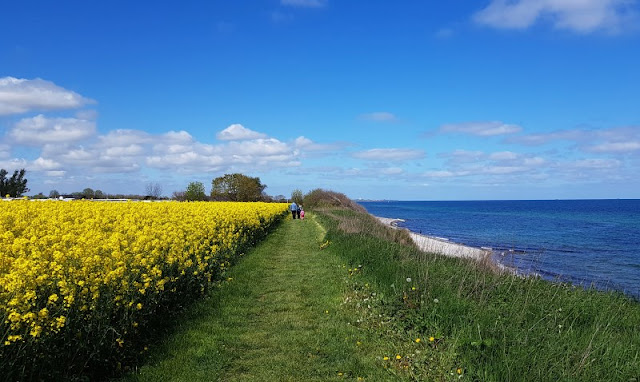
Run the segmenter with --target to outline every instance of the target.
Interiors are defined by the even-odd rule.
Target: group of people
[[[290,210],[292,214],[292,218],[295,219],[304,219],[305,212],[304,211],[302,205],[298,205],[297,203],[293,202],[292,202],[290,206]]]

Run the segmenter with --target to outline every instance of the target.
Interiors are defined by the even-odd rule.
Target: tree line
[[[214,178],[211,184],[211,192],[207,196],[203,182],[190,182],[185,190],[174,192],[171,199],[182,201],[221,201],[254,202],[258,201],[271,202],[285,202],[289,199],[283,195],[271,196],[265,193],[266,185],[262,183],[259,177],[252,177],[239,173],[233,173]],[[67,197],[78,199],[170,199],[162,196],[162,186],[158,183],[148,183],[145,188],[145,195],[131,194],[112,194],[106,193],[99,189],[88,188],[68,194],[63,194],[56,190],[51,190],[47,196],[41,192],[31,197],[37,199]],[[11,177],[7,177],[8,173],[5,169],[0,169],[0,196],[21,197],[30,190],[27,188],[26,169],[16,170]],[[295,191],[292,196],[299,197]]]

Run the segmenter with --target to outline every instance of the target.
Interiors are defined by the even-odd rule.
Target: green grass
[[[606,293],[563,284],[555,284],[536,278],[522,278],[511,275],[498,275],[473,262],[420,253],[411,247],[392,244],[387,237],[380,237],[374,222],[367,216],[348,210],[336,211],[325,212],[322,222],[328,229],[328,237],[334,244],[333,249],[344,256],[350,265],[361,264],[361,273],[384,297],[379,304],[396,332],[418,337],[435,336],[439,345],[438,354],[442,366],[461,367],[464,379],[488,381],[526,380],[537,381],[640,381],[640,303],[618,293]],[[423,376],[430,371],[421,362],[414,362]]]
[[[325,232],[312,218],[285,222],[256,248],[248,253],[228,274],[229,280],[190,310],[172,335],[156,349],[152,349],[148,362],[125,379],[133,381],[296,381],[364,380],[380,381],[397,379],[394,373],[382,367],[382,349],[389,345],[372,332],[364,331],[349,323],[353,316],[344,300],[350,293],[349,273],[339,257],[330,251],[320,249]]]
[[[422,253],[408,243],[405,234],[382,227],[368,215],[344,209],[317,211],[313,219],[286,221],[262,243],[248,253],[228,274],[230,279],[187,312],[175,331],[152,350],[147,363],[125,379],[135,381],[320,381],[343,380],[388,381],[418,380],[433,381],[459,380],[480,381],[640,381],[640,304],[620,294],[599,292],[563,284],[554,284],[538,279],[495,274],[480,263]]]

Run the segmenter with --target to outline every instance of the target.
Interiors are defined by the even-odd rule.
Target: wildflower
[[[457,372],[458,375],[461,375],[463,370],[461,368],[457,368],[456,372]]]
[[[432,336],[430,336],[429,339],[430,342],[434,342],[435,340],[436,339]]]
[[[412,280],[409,276],[407,279],[406,277],[406,282],[411,282]]]
[[[439,304],[439,299],[436,298],[432,301],[437,304],[438,302]]]
[[[415,341],[416,343],[420,343],[421,341],[421,339],[420,338],[416,338]]]
[[[403,357],[400,355],[396,355],[396,359],[399,360]]]
[[[388,356],[384,356],[383,359],[385,361],[389,360],[389,357]]]
[[[116,340],[116,341],[119,347],[123,347],[124,342],[125,341],[120,338],[119,338],[117,339]]]

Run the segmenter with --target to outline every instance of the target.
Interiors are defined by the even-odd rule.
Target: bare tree
[[[158,199],[161,197],[162,193],[162,187],[159,183],[155,182],[157,183],[148,183],[145,187],[145,195],[150,196],[154,199]]]

